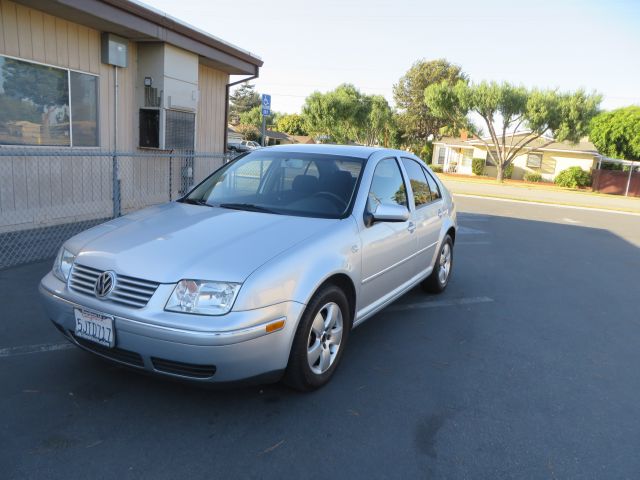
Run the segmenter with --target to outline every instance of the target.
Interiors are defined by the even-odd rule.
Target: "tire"
[[[439,294],[445,290],[451,277],[453,266],[453,242],[450,236],[447,234],[444,238],[439,248],[440,248],[432,273],[421,283],[422,287],[426,292]],[[443,268],[445,273],[443,274]]]
[[[307,306],[301,318],[294,338],[287,368],[283,380],[290,387],[303,392],[313,391],[327,384],[337,369],[345,349],[352,323],[348,300],[344,292],[335,285],[325,286],[315,294]]]

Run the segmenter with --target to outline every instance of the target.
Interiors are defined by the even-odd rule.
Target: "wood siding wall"
[[[74,148],[60,147],[45,156],[29,154],[35,149],[41,152],[49,147],[16,147],[20,152],[12,156],[0,155],[0,233],[112,216],[113,207],[113,180],[112,159],[107,156],[67,156]],[[102,63],[99,31],[5,0],[0,0],[0,54],[99,75],[99,150],[114,151],[114,67]],[[170,169],[168,158],[130,157],[120,158],[121,204],[124,212],[167,201],[179,192],[182,170],[180,160],[174,160],[176,167]],[[226,73],[199,65],[199,95],[196,138],[196,149],[201,152],[222,152],[223,148]],[[136,100],[137,44],[129,41],[129,67],[118,69],[119,98],[117,150],[121,152],[144,152],[138,149],[138,104]],[[198,158],[194,163],[194,181],[198,182],[223,163],[219,158]]]
[[[225,106],[226,85],[229,81],[229,75],[201,64],[199,68],[199,75],[198,79],[199,91],[196,139],[196,150],[200,152],[213,152],[220,153],[224,152]],[[194,166],[194,181],[198,183],[223,163],[219,159],[198,158]]]
[[[100,32],[96,30],[17,4],[8,0],[0,0],[0,54],[99,75],[99,117],[100,147],[104,149],[112,149],[114,136],[114,70],[112,66],[102,64],[100,58]],[[137,115],[135,115],[135,84],[136,46],[135,42],[129,42],[129,67],[118,70],[119,90],[118,115],[118,150],[132,151],[137,144]]]

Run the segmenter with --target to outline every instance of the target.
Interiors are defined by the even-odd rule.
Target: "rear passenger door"
[[[402,157],[402,161],[411,189],[411,197],[415,207],[413,217],[416,227],[417,240],[418,244],[416,257],[412,262],[415,267],[415,274],[422,273],[426,274],[426,270],[431,267],[435,259],[436,250],[442,225],[441,215],[442,201],[440,193],[436,183],[430,175],[415,159]]]

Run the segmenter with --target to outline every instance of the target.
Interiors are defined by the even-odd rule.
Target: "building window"
[[[497,150],[491,150],[487,152],[486,161],[486,165],[489,166],[496,166],[496,163],[493,158],[498,159],[498,154]]]
[[[89,147],[94,146],[98,146],[99,142],[98,137],[98,110],[97,106],[98,90],[98,77],[73,71],[70,71],[70,78],[71,108],[71,129],[72,145]]]
[[[0,144],[10,145],[49,146],[98,146],[98,114],[97,110],[98,88],[96,76],[7,57],[0,56]]]
[[[445,162],[446,152],[446,148],[444,147],[439,147],[438,153],[437,164],[439,165],[443,165]]]
[[[542,164],[542,154],[534,154],[530,153],[529,155],[528,153],[527,159],[526,166],[532,168],[541,168]]]

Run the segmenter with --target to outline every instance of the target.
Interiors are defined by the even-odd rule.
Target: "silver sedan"
[[[374,148],[319,145],[275,146],[250,152],[217,170],[180,200],[123,216],[78,234],[63,245],[50,272],[41,280],[40,291],[49,319],[72,343],[101,357],[142,370],[200,382],[273,381],[280,379],[299,390],[312,390],[327,383],[339,365],[352,329],[417,285],[439,294],[450,281],[457,225],[454,204],[447,189],[421,160],[408,152]]]

